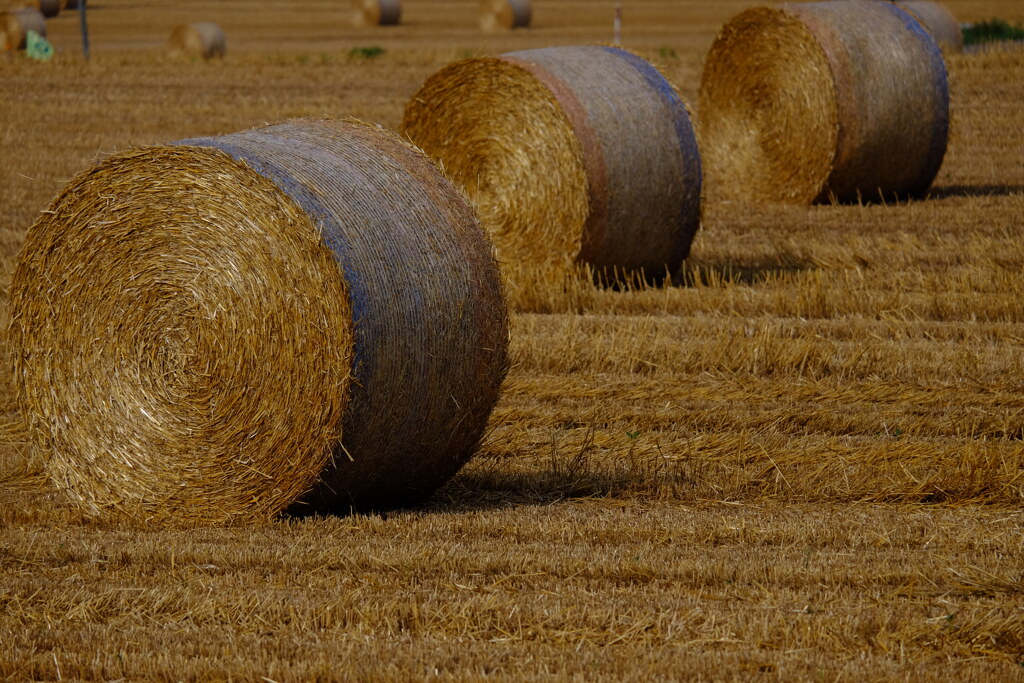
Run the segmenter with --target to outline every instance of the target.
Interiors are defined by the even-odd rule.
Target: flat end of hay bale
[[[210,22],[199,22],[188,24],[183,24],[175,27],[168,40],[168,52],[172,58],[201,58],[205,60],[224,57],[226,53],[226,40],[222,28],[217,24]]]
[[[76,177],[31,227],[12,279],[10,336],[21,410],[36,448],[48,455],[51,480],[90,515],[180,524],[223,524],[270,518],[312,485],[340,436],[352,358],[352,322],[344,280],[315,223],[262,175],[218,150],[158,146],[116,155]]]

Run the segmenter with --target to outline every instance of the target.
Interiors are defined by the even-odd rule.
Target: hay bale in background
[[[5,50],[20,50],[26,48],[26,39],[28,31],[35,31],[42,36],[46,37],[46,29],[45,18],[39,10],[32,8],[24,8],[20,9],[10,10],[0,13],[0,42]]]
[[[539,49],[455,62],[431,76],[407,104],[401,129],[464,187],[494,239],[500,261],[511,266],[526,263],[547,268],[588,264],[601,272],[644,270],[651,275],[677,269],[687,254],[701,215],[701,163],[687,109],[674,89],[650,63],[618,48],[589,46]]]
[[[73,10],[77,10],[79,7],[79,0],[66,0],[64,7],[64,9]]]
[[[10,286],[11,338],[21,414],[35,447],[49,455],[51,479],[87,511],[192,523],[220,523],[270,517],[301,496],[307,510],[341,511],[416,502],[456,472],[476,448],[497,397],[507,362],[507,324],[500,284],[489,243],[465,200],[426,157],[391,133],[353,122],[298,120],[222,137],[197,139],[115,155],[75,178],[29,230]]]
[[[532,13],[530,0],[480,0],[480,25],[481,29],[488,32],[503,29],[509,29],[529,27]]]
[[[206,60],[216,57],[224,57],[226,52],[226,42],[223,30],[218,24],[210,22],[199,22],[197,23],[179,25],[172,31],[168,45],[171,55],[177,57],[200,57]]]
[[[34,4],[45,17],[48,18],[56,17],[60,13],[61,7],[61,0],[35,0]]]
[[[751,8],[730,20],[716,39],[706,59],[701,82],[699,107],[709,198],[755,202],[809,203],[813,201],[875,199],[882,195],[919,195],[926,191],[940,168],[948,139],[949,97],[946,69],[938,45],[909,14],[888,3],[871,0],[838,0],[830,2],[787,4],[777,8]]]
[[[353,11],[352,16],[353,25],[358,27],[371,26],[398,25],[400,21],[401,11],[401,5],[400,0],[352,0]]]
[[[931,35],[947,55],[962,52],[963,48],[963,34],[959,24],[949,9],[938,3],[925,0],[907,0],[894,3],[912,15]]]

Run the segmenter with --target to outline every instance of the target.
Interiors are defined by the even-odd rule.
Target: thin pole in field
[[[80,26],[83,48],[83,53],[86,60],[90,58],[90,53],[88,31],[86,11],[87,0],[78,0],[78,5],[80,20]]]
[[[621,45],[621,4],[616,3],[614,7],[613,36],[613,45],[617,46]]]

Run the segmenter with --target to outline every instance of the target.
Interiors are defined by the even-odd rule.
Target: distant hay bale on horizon
[[[61,0],[36,0],[34,3],[43,15],[47,18],[52,18],[58,16],[60,12],[62,3]]]
[[[35,31],[45,38],[47,33],[44,15],[36,8],[21,8],[0,12],[0,42],[5,50],[25,50],[27,35],[30,30]]]
[[[946,54],[955,54],[963,51],[963,34],[960,26],[953,14],[947,7],[939,3],[926,0],[902,0],[894,3],[909,13],[929,32]]]
[[[293,512],[343,512],[418,503],[462,467],[479,444],[507,368],[508,321],[492,248],[466,200],[424,155],[394,134],[356,122],[305,119],[213,138],[200,138],[120,153],[77,175],[29,230],[10,285],[10,340],[23,427],[35,449],[47,457],[51,480],[88,514],[179,525],[235,523],[270,518],[290,506]]]
[[[694,131],[686,107],[675,90],[651,64],[627,51],[610,47],[584,46],[530,50],[454,62],[428,78],[406,105],[401,129],[465,189],[493,239],[506,276],[524,265],[530,271],[509,280],[513,289],[540,273],[559,275],[584,264],[602,276],[642,271],[654,277],[677,269],[687,254],[701,217],[701,163]]]
[[[401,10],[401,0],[352,0],[352,24],[357,27],[395,25],[400,24]]]
[[[872,0],[837,0],[754,8],[737,15],[722,28],[706,59],[700,87],[699,110],[709,199],[806,204],[816,201],[876,200],[881,196],[919,196],[926,192],[938,172],[947,147],[949,127],[949,87],[944,60],[936,42],[911,15],[889,3]]]
[[[505,29],[524,28],[530,26],[532,15],[531,0],[480,0],[479,19],[480,27],[483,31],[490,32]]]
[[[169,53],[174,57],[200,57],[206,61],[215,57],[223,58],[226,53],[226,41],[223,29],[217,24],[210,21],[178,25],[171,33],[168,44]]]

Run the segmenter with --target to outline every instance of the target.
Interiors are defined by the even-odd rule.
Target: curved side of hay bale
[[[530,0],[481,0],[480,7],[480,28],[485,31],[495,31],[501,29],[511,29],[529,27],[532,16],[532,11]]]
[[[60,13],[61,7],[61,0],[37,0],[36,5],[40,12],[47,18],[51,18],[56,16]]]
[[[910,15],[891,4],[870,0],[837,0],[830,2],[790,4],[777,8],[755,8],[739,14],[724,27],[706,58],[699,99],[711,192],[718,199],[802,203],[921,194],[929,187],[941,164],[948,140],[949,96],[946,70],[938,45]]]
[[[200,57],[207,60],[217,57],[223,58],[226,53],[226,40],[223,30],[218,24],[211,22],[199,22],[195,23],[179,25],[173,30],[169,39],[168,47],[172,56],[179,57]]]
[[[700,157],[687,109],[673,88],[652,65],[632,54],[617,48],[591,46],[532,50],[454,63],[432,76],[408,102],[402,124],[405,132],[464,186],[494,238],[500,261],[551,265],[585,263],[603,271],[621,270],[660,273],[677,268],[687,254],[700,218],[701,178]]]
[[[949,9],[940,3],[923,0],[906,0],[894,3],[899,7],[912,15],[927,30],[946,53],[950,54],[962,52],[963,48],[963,34],[959,23]]]
[[[370,26],[399,25],[401,15],[401,0],[352,0],[353,8],[353,24],[358,27]]]
[[[46,36],[45,16],[35,8],[21,8],[23,9],[10,10],[0,14],[0,28],[5,37],[6,50],[19,50],[25,48],[28,31],[35,31],[42,36]]]
[[[260,170],[318,221],[345,274],[355,323],[352,399],[343,425],[343,445],[317,488],[302,500],[313,509],[338,511],[405,504],[424,497],[455,473],[476,450],[505,373],[508,331],[503,297],[491,248],[470,207],[425,156],[397,138],[372,127],[320,122],[315,130],[307,124],[283,124],[250,132],[182,143],[214,146]]]

